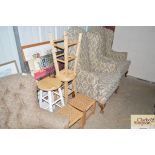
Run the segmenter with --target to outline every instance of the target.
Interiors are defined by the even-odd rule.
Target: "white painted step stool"
[[[56,106],[63,107],[64,105],[64,101],[62,92],[61,88],[62,82],[57,79],[58,78],[47,77],[37,82],[37,85],[39,89],[40,89],[38,94],[39,96],[39,103],[40,107],[44,109],[48,109],[49,111],[53,112],[53,111],[55,107]]]

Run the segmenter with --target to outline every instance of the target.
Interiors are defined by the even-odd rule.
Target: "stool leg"
[[[91,113],[95,114],[96,108],[96,100],[95,103],[93,105],[93,112]]]
[[[82,118],[81,117],[79,124],[80,122],[80,128],[84,128],[85,122],[85,115],[83,115]]]
[[[85,126],[86,123],[86,111],[84,111],[83,114],[83,120],[84,118],[83,122]]]
[[[77,93],[76,90],[76,80],[75,78],[72,82],[72,90],[73,94],[72,92],[72,97],[75,97]]]
[[[52,107],[54,110],[56,106],[55,105],[55,101],[57,98],[55,100],[54,91],[51,91],[52,101]]]
[[[52,102],[54,102],[53,92],[52,91],[48,91],[48,99],[49,107],[49,111],[53,112],[53,107]]]
[[[69,103],[68,102],[68,82],[66,80],[64,83],[64,92],[65,100],[65,104]]]
[[[38,93],[39,95],[39,105],[41,109],[42,100],[43,92],[42,90],[41,90],[40,89]]]
[[[60,98],[61,104],[63,107],[64,105],[64,101],[61,88],[58,89],[58,90]]]

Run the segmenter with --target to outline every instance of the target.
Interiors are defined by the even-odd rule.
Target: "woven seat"
[[[69,120],[69,127],[70,127],[76,123],[76,122],[80,121],[80,128],[83,128],[84,126],[84,120],[83,113],[69,105],[67,105],[57,111],[57,113],[68,118]]]
[[[83,94],[77,94],[77,95],[76,97],[69,100],[69,104],[75,108],[81,111],[82,113],[83,111],[84,117],[84,122],[86,122],[86,120],[90,115],[90,114],[95,113],[96,107],[96,102],[95,100],[90,98],[90,97],[82,95]],[[91,110],[90,112],[86,117],[86,112],[88,111]]]

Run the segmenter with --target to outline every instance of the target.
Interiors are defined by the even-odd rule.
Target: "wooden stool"
[[[63,107],[64,105],[64,101],[61,89],[62,82],[57,79],[58,78],[47,77],[37,82],[37,85],[40,90],[39,93],[39,104],[41,108],[47,109],[52,112],[53,112],[53,109],[55,105],[60,106],[58,107]],[[42,106],[44,101],[46,104],[47,102],[47,106]]]
[[[68,126],[70,127],[74,125],[75,123],[79,121],[80,125],[80,128],[83,128],[84,126],[84,120],[85,122],[83,115],[83,113],[73,107],[69,105],[67,105],[57,111],[57,113],[66,117],[69,119],[69,125]]]
[[[56,72],[56,76],[60,81],[64,82],[64,90],[65,104],[69,103],[68,102],[68,84],[71,80],[72,82],[72,91],[74,94],[72,95],[76,96],[76,79],[75,81],[76,75],[76,71],[78,59],[80,51],[80,47],[82,38],[82,33],[79,34],[78,40],[74,41],[71,41],[71,43],[68,39],[68,35],[67,32],[64,32],[64,40],[60,39],[62,40],[53,40],[53,37],[50,33],[49,35],[50,39],[50,43],[52,47],[52,51],[54,63],[55,68]],[[69,47],[74,46],[76,45],[77,46],[76,51],[74,54],[69,51]],[[58,66],[58,62],[64,63],[64,69],[60,71]],[[60,49],[64,50],[64,53],[60,54],[57,54],[57,48]],[[75,61],[74,62],[73,66],[69,69],[69,65],[67,64],[71,61]],[[64,46],[59,45],[58,43],[62,42],[63,41],[64,41]]]
[[[83,111],[84,119],[84,125],[86,121],[86,119],[91,115],[89,114],[94,114],[96,109],[96,101],[93,99],[92,99],[89,97],[79,94],[77,94],[76,97],[69,100],[69,104],[75,108],[81,111],[82,113]],[[90,109],[90,113],[87,114],[87,116],[86,116],[86,112],[89,111]]]

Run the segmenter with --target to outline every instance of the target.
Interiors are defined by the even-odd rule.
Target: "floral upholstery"
[[[111,60],[118,61],[127,60],[127,52],[120,52],[112,51],[107,53],[106,52],[106,57],[111,58]]]
[[[89,53],[89,58],[91,66],[91,69],[96,72],[101,72],[99,71],[106,72],[111,72],[116,71],[116,67],[115,62],[111,62],[111,59],[109,62],[109,59],[104,56],[102,52],[102,48],[103,49],[105,48],[105,44],[102,44],[102,38],[100,34],[96,32],[93,33],[89,32],[88,31],[87,36],[89,43],[88,42]]]
[[[80,52],[80,60],[82,61],[79,61],[80,68],[84,70],[90,70],[90,62],[88,58],[89,57],[88,48],[88,44],[87,33],[85,32],[86,31],[78,27],[70,27],[72,28],[68,30],[69,41],[70,40],[77,40],[78,38],[79,33],[82,33],[82,37],[81,46],[80,48],[82,52]],[[70,49],[74,54],[76,49],[78,49],[74,46],[75,47],[71,47]]]
[[[113,64],[112,64],[108,57],[103,57],[100,50],[104,48],[103,44],[100,43],[103,38],[97,33],[88,33],[78,27],[71,27],[68,31],[70,41],[71,40],[77,39],[78,34],[82,32],[83,34],[80,51],[80,53],[77,70],[77,77],[76,79],[77,91],[83,94],[91,97],[97,100],[99,103],[104,104],[118,87],[121,76],[119,72],[117,71],[115,63],[115,60]]]
[[[105,46],[102,50],[103,55],[106,55],[110,50],[111,52],[112,42],[113,44],[113,39],[114,35],[112,31],[102,27],[103,26],[93,26],[89,27],[88,31],[91,32],[98,32],[102,37],[103,38],[105,39],[102,39],[102,44]]]
[[[114,36],[113,31],[112,31],[101,26],[94,26],[89,28],[89,32],[93,33],[97,33],[98,32],[102,37],[103,38],[103,34],[105,36],[104,39],[101,40],[101,43],[100,44],[106,45],[106,47],[101,49],[100,53],[100,57],[104,57],[109,58],[109,60],[108,65],[110,62],[113,66],[115,63],[115,69],[116,67],[119,72],[120,72],[121,76],[125,74],[127,72],[131,62],[127,60],[127,52],[117,52],[112,50],[112,45]],[[103,60],[105,59],[102,60],[106,63],[107,63],[107,62]],[[106,41],[105,39],[106,37]]]

